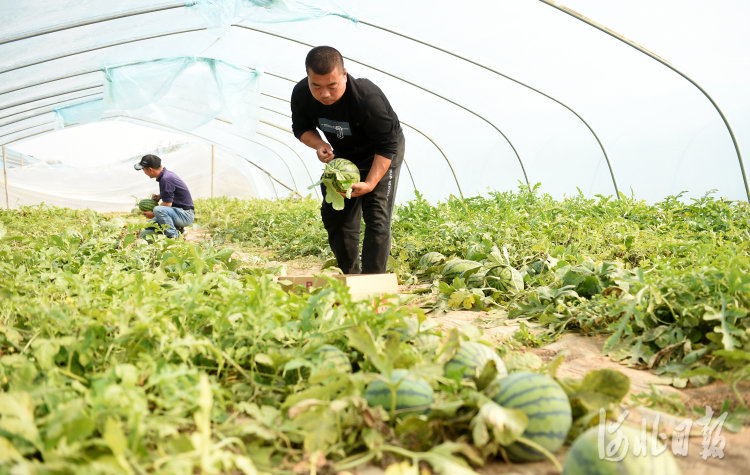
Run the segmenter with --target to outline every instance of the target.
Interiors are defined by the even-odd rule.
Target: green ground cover
[[[394,221],[391,269],[406,283],[427,283],[435,302],[426,309],[390,304],[380,313],[372,303],[353,301],[338,283],[311,294],[286,293],[274,280],[275,270],[241,261],[232,249],[271,251],[280,260],[311,256],[324,261],[330,257],[315,201],[199,200],[199,224],[210,232],[201,242],[157,238],[153,245],[136,239],[138,219],[39,206],[0,214],[0,470],[45,473],[228,473],[334,471],[393,457],[425,462],[441,473],[461,473],[496,456],[523,431],[524,422],[487,399],[494,377],[494,365],[467,381],[444,376],[442,367],[463,341],[481,339],[480,331],[430,331],[428,312],[449,308],[504,309],[513,317],[537,320],[549,329],[536,343],[569,330],[610,334],[606,349],[614,358],[657,369],[679,385],[719,378],[735,385],[750,376],[750,275],[750,208],[745,204],[706,197],[686,204],[674,197],[652,206],[632,200],[570,198],[559,202],[537,192],[518,191],[432,205],[420,199],[398,207]],[[419,258],[429,250],[453,257],[509,264],[524,274],[525,289],[510,294],[466,285],[467,277],[444,282],[438,269],[419,269]],[[403,368],[427,380],[435,391],[435,403],[427,415],[404,415],[367,406],[361,394],[373,379],[387,380],[393,368]],[[582,382],[565,382],[580,432],[594,407],[576,395],[625,384],[615,374],[601,374]],[[340,348],[351,361],[353,372],[322,366],[316,352],[324,344]],[[529,368],[514,342],[498,348],[510,371]],[[625,394],[620,391],[601,400],[614,405]],[[541,259],[547,266],[530,271]]]
[[[391,269],[404,282],[431,282],[441,276],[418,268],[419,257],[430,251],[483,262],[505,262],[525,274],[526,290],[510,295],[470,289],[466,282],[445,282],[434,290],[442,295],[441,308],[506,309],[512,316],[540,321],[549,327],[548,339],[567,331],[597,332],[611,335],[604,349],[615,359],[657,369],[677,385],[702,384],[715,377],[735,384],[750,377],[750,206],[744,202],[732,202],[707,195],[700,199],[684,200],[675,195],[653,205],[628,198],[617,200],[610,197],[555,199],[538,192],[520,190],[515,193],[495,193],[462,201],[454,198],[434,206],[420,198],[398,207],[394,218]],[[307,255],[330,258],[315,201],[292,202],[279,211],[258,201],[240,211],[231,201],[224,201],[207,224],[221,238],[275,250],[282,260]],[[536,274],[531,265],[542,260],[550,270]],[[244,218],[228,217],[240,212]]]

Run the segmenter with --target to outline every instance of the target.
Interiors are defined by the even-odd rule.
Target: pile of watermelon
[[[509,375],[504,363],[492,346],[478,341],[462,341],[452,358],[444,365],[444,376],[452,380],[477,380],[489,364],[493,365],[496,382],[492,387],[497,391],[491,399],[502,407],[521,410],[530,421],[522,437],[553,453],[563,446],[572,423],[571,407],[565,392],[555,380],[546,375],[528,372],[516,372]],[[435,392],[428,382],[419,376],[418,372],[404,369],[396,369],[387,374],[382,374],[366,387],[364,397],[370,407],[380,407],[394,415],[427,414],[435,400]],[[513,461],[531,461],[543,459],[545,455],[520,443],[514,443],[505,449]]]
[[[501,453],[514,463],[538,461],[553,457],[571,437],[574,415],[571,400],[563,387],[555,378],[544,374],[522,370],[509,373],[502,359],[493,347],[481,341],[461,341],[453,356],[444,366],[444,377],[461,384],[476,384],[477,390],[485,395],[495,409],[514,412],[525,423],[522,432],[501,448]],[[381,408],[397,421],[407,417],[417,417],[427,421],[432,417],[441,417],[440,413],[432,415],[431,410],[440,396],[430,384],[417,370],[395,369],[376,376],[365,388],[364,397],[371,408]],[[665,449],[639,456],[623,452],[623,461],[619,463],[601,459],[598,454],[598,425],[585,431],[575,439],[564,461],[564,474],[629,474],[656,473],[668,475],[680,474],[673,455]],[[617,435],[608,435],[605,442],[610,443],[615,436],[631,440],[631,449],[641,432],[623,425]],[[494,368],[494,380],[489,384],[481,385],[480,381],[490,365]],[[427,335],[423,333],[415,336],[418,345],[418,337]],[[659,441],[650,441],[655,448]]]
[[[470,440],[481,453],[488,456],[499,456],[514,463],[550,460],[565,474],[589,473],[593,474],[622,473],[626,474],[659,473],[670,475],[679,473],[674,457],[666,449],[639,456],[626,455],[622,463],[617,464],[599,457],[597,417],[599,407],[611,412],[629,390],[629,378],[614,370],[595,370],[588,380],[572,381],[568,378],[559,380],[549,374],[532,371],[514,362],[507,364],[494,346],[459,332],[451,336],[416,324],[384,333],[382,341],[374,337],[367,345],[354,343],[365,334],[360,332],[349,344],[368,366],[372,362],[373,372],[363,374],[349,373],[364,383],[361,394],[375,418],[391,425],[394,433],[418,437],[410,431],[429,433],[428,426],[444,424],[446,419],[466,422],[465,428],[453,436]],[[451,258],[434,251],[423,255],[419,261],[417,273],[433,275],[444,282],[512,296],[524,289],[523,275],[547,273],[556,264],[548,260],[533,262],[519,271],[495,254],[481,262],[469,259]],[[412,350],[418,355],[419,366],[392,364],[396,361],[409,361],[401,355]],[[566,442],[574,444],[564,459],[564,469],[556,458]],[[348,371],[351,365],[337,352],[334,364]],[[624,428],[622,432],[609,437],[634,438],[634,429]],[[628,383],[619,381],[601,376],[608,371],[616,373]],[[382,353],[389,353],[389,344],[397,345],[390,349],[392,360],[387,365]]]

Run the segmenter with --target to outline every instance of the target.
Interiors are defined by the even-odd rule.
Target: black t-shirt
[[[336,157],[349,159],[361,168],[370,168],[374,153],[392,160],[391,167],[399,166],[403,157],[398,155],[398,143],[404,140],[399,120],[381,89],[369,80],[364,78],[356,79],[347,73],[347,83],[345,92],[341,99],[332,105],[325,105],[316,100],[310,91],[307,77],[295,85],[291,96],[292,128],[295,136],[299,139],[304,132],[317,129],[323,132],[334,151]]]

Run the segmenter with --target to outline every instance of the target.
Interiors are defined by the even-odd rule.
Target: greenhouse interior
[[[750,455],[750,194],[745,160],[750,142],[750,4],[742,0],[700,1],[507,0],[498,2],[307,0],[0,0],[0,136],[3,170],[0,176],[0,473],[337,474],[729,474],[746,473]]]

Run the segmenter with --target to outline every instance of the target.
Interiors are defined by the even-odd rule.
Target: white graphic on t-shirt
[[[348,122],[333,121],[328,119],[323,118],[319,118],[319,128],[325,133],[329,133],[334,134],[339,139],[344,139],[345,136],[352,136],[351,128]]]

